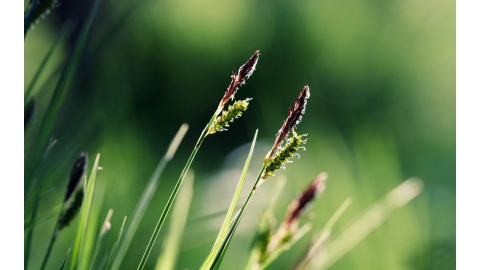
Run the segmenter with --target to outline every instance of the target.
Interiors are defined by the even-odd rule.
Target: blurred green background
[[[298,133],[308,133],[307,151],[263,185],[255,196],[234,238],[222,268],[237,269],[245,262],[260,211],[276,178],[285,174],[288,182],[275,209],[278,221],[282,220],[287,204],[321,171],[329,172],[328,188],[310,209],[315,215],[301,221],[314,223],[314,231],[318,231],[347,197],[352,197],[353,203],[335,228],[334,236],[346,228],[354,218],[408,177],[416,176],[424,180],[424,192],[410,204],[394,213],[392,217],[334,265],[331,269],[454,269],[455,255],[455,0],[401,1],[346,0],[298,1],[142,0],[102,1],[93,32],[72,83],[65,94],[52,134],[58,141],[48,160],[47,182],[41,202],[39,216],[41,220],[35,231],[32,260],[36,266],[43,257],[71,167],[81,150],[89,151],[91,166],[95,153],[100,153],[99,192],[104,194],[100,219],[113,207],[112,230],[103,246],[106,252],[110,249],[124,215],[130,216],[151,174],[180,125],[185,122],[190,128],[173,161],[169,164],[129,250],[122,269],[135,269],[166,201],[201,131],[210,118],[229,83],[231,71],[236,70],[259,48],[261,54],[257,69],[236,95],[237,99],[252,98],[248,111],[233,123],[228,131],[208,136],[192,166],[195,173],[195,191],[177,269],[197,269],[210,250],[234,191],[255,130],[259,128],[259,138],[245,188],[250,186],[290,107],[305,84],[310,86],[311,94],[303,121],[298,127]],[[93,3],[86,1],[61,1],[61,6],[32,30],[25,40],[25,86],[29,82],[68,18],[80,26]],[[58,77],[75,41],[76,32],[57,50],[34,91],[38,107],[35,121],[25,133],[25,155],[29,154],[30,146]],[[287,269],[297,261],[309,244],[311,233],[272,265],[270,269]],[[60,237],[50,260],[53,269],[60,264],[71,242],[74,226],[70,226]],[[147,267],[153,269],[161,247],[165,226],[151,254]]]

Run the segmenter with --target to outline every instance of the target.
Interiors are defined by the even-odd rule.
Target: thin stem
[[[47,252],[44,258],[42,265],[40,269],[42,270],[45,269],[46,265],[47,265],[48,259],[50,255],[53,248],[53,245],[56,240],[59,233],[59,231],[57,225],[56,226],[54,232],[50,240],[49,246],[48,247]]]
[[[262,174],[265,169],[265,164],[261,169],[252,188],[237,216],[233,224],[233,225],[224,240],[223,240],[221,248],[220,247],[221,252],[218,252],[211,266],[210,265],[210,269],[217,268],[219,267],[215,266],[215,265],[220,258],[222,257],[226,250],[234,233],[235,233],[236,229],[238,226],[246,208],[255,191],[257,190],[257,186],[261,178]]]
[[[137,270],[142,270],[145,266],[150,253],[156,240],[168,213],[171,208],[180,188],[187,173],[199,149],[205,138],[208,134],[208,130],[212,124],[219,112],[222,108],[219,107],[205,128],[202,132],[182,172],[172,192],[162,213],[155,227],[154,231],[140,262],[138,266]]]
[[[53,244],[54,244],[60,231],[58,225],[58,223],[62,214],[63,209],[65,205],[65,203],[63,200],[60,209],[60,211],[57,218],[55,223],[55,227],[50,240],[46,255],[45,256],[42,265],[40,269],[43,270],[46,266],[50,255],[53,248]]]

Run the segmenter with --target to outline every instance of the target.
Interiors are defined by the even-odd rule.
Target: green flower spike
[[[69,225],[70,222],[74,219],[76,215],[79,211],[82,205],[84,196],[84,190],[82,186],[75,191],[73,196],[68,203],[67,207],[63,210],[59,219],[58,224],[58,229],[61,230],[65,227]]]
[[[251,99],[245,99],[247,100],[237,101],[226,110],[222,111],[222,112],[221,116],[217,117],[214,121],[208,132],[208,134],[213,134],[220,131],[225,131],[227,126],[228,127],[229,127],[228,123],[232,122],[236,118],[240,117],[244,111],[246,111],[247,108]]]
[[[306,143],[306,139],[302,141],[302,137],[307,135],[297,135],[295,131],[292,128],[292,137],[289,138],[285,146],[278,150],[277,153],[272,155],[273,157],[269,158],[270,154],[269,152],[264,160],[264,163],[266,167],[261,179],[265,179],[270,176],[274,176],[275,171],[281,168],[285,168],[285,164],[293,162],[291,160],[295,155],[300,156],[296,153],[299,148],[306,149],[301,145]]]

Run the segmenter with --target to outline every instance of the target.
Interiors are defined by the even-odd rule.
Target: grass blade
[[[138,270],[142,270],[145,266],[148,259],[150,253],[161,229],[177,195],[179,190],[190,167],[196,155],[204,140],[208,134],[207,132],[211,126],[222,107],[219,107],[210,120],[202,132],[182,172],[176,184],[158,221],[155,227],[151,237],[145,251],[137,268]]]
[[[95,264],[95,262],[99,252],[102,240],[104,236],[109,229],[108,225],[109,226],[111,218],[113,214],[113,209],[109,209],[108,213],[102,226],[100,232],[98,236],[94,254],[93,259],[90,266],[90,270],[92,270]]]
[[[29,179],[32,177],[34,169],[39,161],[44,148],[48,141],[56,114],[60,104],[61,99],[75,71],[81,56],[85,48],[88,38],[90,35],[98,7],[98,0],[94,6],[84,26],[76,44],[72,54],[61,74],[58,82],[53,93],[45,114],[42,120],[41,127],[39,131],[34,145],[32,154],[29,157],[26,167],[25,179]]]
[[[233,198],[230,205],[227,213],[218,235],[217,236],[214,246],[218,244],[222,237],[222,236],[227,235],[226,234],[228,230],[228,226],[230,223],[237,203],[239,198],[248,169],[251,159],[255,145],[258,132],[258,129],[257,129],[254,136],[249,153],[245,162],[245,164],[239,181]]]
[[[408,179],[390,192],[387,195],[384,199],[380,200],[376,203],[366,212],[361,216],[348,228],[340,235],[325,247],[312,261],[312,265],[314,269],[327,269],[379,226],[389,218],[394,210],[402,207],[420,194],[422,189],[422,181],[415,179]]]
[[[349,206],[353,200],[351,198],[347,198],[327,222],[322,230],[320,235],[318,239],[312,246],[309,250],[306,256],[300,262],[296,269],[304,269],[308,263],[329,238],[331,234],[333,227]]]
[[[92,170],[90,177],[87,184],[86,192],[83,204],[81,209],[78,227],[76,233],[72,251],[72,255],[69,268],[71,270],[76,269],[77,265],[84,240],[84,236],[86,232],[89,216],[90,211],[93,200],[94,191],[95,189],[96,175],[99,163],[100,155],[101,154],[97,154]]]
[[[62,270],[66,269],[65,268],[68,257],[69,253],[70,255],[71,249],[69,248],[66,255],[65,256],[65,257],[59,269]]]
[[[112,269],[118,269],[120,266],[137,229],[139,224],[142,219],[146,209],[148,206],[157,188],[162,173],[167,164],[171,160],[188,130],[188,124],[182,124],[182,125],[171,142],[166,154],[159,162],[144,191],[133,213],[133,217],[128,226],[124,238],[120,244],[117,254],[113,262]]]
[[[171,270],[175,269],[175,265],[178,257],[179,248],[184,230],[187,220],[190,206],[193,195],[193,171],[186,175],[184,187],[179,192],[179,197],[173,208],[169,231],[162,247],[162,251],[157,261],[155,269],[158,270]]]
[[[219,267],[221,261],[233,235],[235,232],[247,206],[251,198],[256,190],[257,186],[260,181],[262,174],[265,169],[265,164],[261,169],[250,192],[245,201],[242,207],[237,214],[230,224],[229,229],[226,234],[218,244],[212,250],[200,269],[215,269],[215,267]]]
[[[120,240],[123,232],[127,217],[126,215],[124,218],[121,226],[117,237],[115,242],[112,248],[108,261],[106,269],[108,270],[110,269],[113,262],[113,259],[115,255],[117,246],[118,246]]]
[[[61,43],[65,38],[67,36],[71,33],[72,27],[72,26],[68,21],[63,28],[62,26],[62,29],[59,36],[45,57],[42,61],[40,65],[35,73],[26,90],[25,89],[24,100],[25,104],[27,104],[27,101],[31,94],[35,85],[39,78],[47,63],[53,54]]]

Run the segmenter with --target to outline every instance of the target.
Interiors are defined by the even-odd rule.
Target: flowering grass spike
[[[298,155],[296,152],[301,148],[305,149],[301,145],[306,143],[306,139],[301,138],[307,135],[297,135],[293,129],[292,131],[293,135],[289,139],[285,146],[278,150],[274,157],[270,157],[270,152],[268,153],[266,158],[264,159],[265,169],[262,176],[262,179],[266,179],[269,176],[274,176],[275,171],[281,168],[285,168],[285,165],[292,162],[292,158],[296,155]]]
[[[233,105],[229,106],[228,110],[224,110],[221,115],[217,117],[210,128],[208,132],[208,134],[213,134],[220,131],[225,131],[227,126],[228,127],[229,127],[229,123],[234,121],[234,119],[240,117],[244,111],[246,111],[247,108],[251,99],[248,99],[240,101],[236,101]]]

